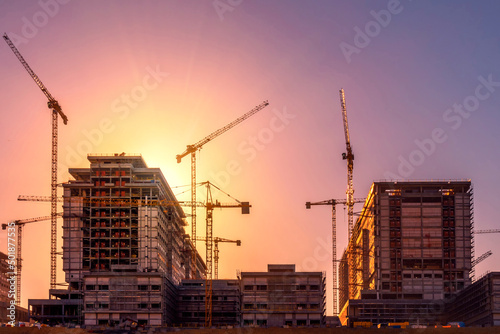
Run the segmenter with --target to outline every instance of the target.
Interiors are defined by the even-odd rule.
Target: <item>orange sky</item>
[[[305,202],[345,197],[346,163],[340,157],[345,148],[338,89],[345,88],[355,165],[354,170],[355,197],[365,197],[373,180],[385,179],[388,172],[412,179],[471,179],[475,187],[475,216],[477,228],[498,228],[494,214],[500,179],[496,176],[500,162],[498,129],[500,93],[494,84],[490,96],[480,102],[478,110],[454,120],[446,119],[448,109],[474,95],[481,77],[500,81],[498,22],[493,14],[499,5],[493,0],[475,4],[463,1],[442,3],[401,1],[399,10],[363,44],[356,31],[376,26],[375,14],[387,9],[388,1],[353,3],[346,1],[233,1],[226,11],[215,8],[212,1],[73,1],[53,0],[40,3],[30,1],[0,2],[1,28],[17,41],[19,50],[61,105],[69,120],[67,127],[60,123],[59,150],[60,183],[67,180],[67,167],[88,167],[87,153],[141,153],[149,166],[161,168],[171,187],[189,184],[189,160],[176,164],[175,156],[192,144],[268,99],[270,106],[208,144],[198,153],[198,180],[218,183],[228,194],[252,204],[251,214],[243,217],[236,208],[214,211],[214,236],[242,240],[242,247],[221,244],[220,278],[234,278],[237,271],[265,271],[267,263],[295,263],[298,270],[327,271],[329,315],[331,311],[331,210],[325,206],[305,211]],[[2,163],[0,221],[49,215],[49,203],[16,202],[17,195],[50,195],[50,115],[45,98],[5,43],[0,49],[0,98],[2,102],[0,133]],[[27,306],[27,298],[48,298],[49,272],[49,221],[25,227],[22,305]],[[430,137],[434,128],[443,128],[448,138],[406,173],[400,173],[401,159],[409,160],[420,142]],[[477,255],[491,249],[494,255],[478,266],[476,273],[497,269],[499,249],[494,235],[482,235],[476,241]],[[343,208],[338,207],[338,257],[346,244],[346,219]],[[348,56],[342,51],[342,42],[358,48]],[[5,231],[0,231],[1,250],[6,252]],[[65,280],[59,261],[58,283]],[[189,192],[178,198],[189,200]],[[203,224],[199,224],[199,235],[204,232]]]

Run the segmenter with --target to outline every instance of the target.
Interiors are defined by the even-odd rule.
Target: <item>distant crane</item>
[[[215,131],[203,139],[192,145],[188,145],[184,152],[176,156],[177,163],[180,163],[183,157],[184,157],[191,153],[191,202],[196,204],[196,152],[202,148],[207,143],[258,112],[270,104],[266,100],[242,116],[225,126]],[[193,241],[193,247],[192,258],[193,268],[195,268],[196,258],[196,206],[191,206],[191,228],[192,230],[191,237]]]
[[[496,233],[500,233],[500,229],[488,229],[484,230],[473,230],[473,233],[476,234],[483,234]]]
[[[471,262],[471,269],[469,275],[472,281],[475,281],[475,266],[483,261],[487,258],[492,255],[491,249],[480,256],[475,259]]]
[[[2,36],[6,42],[24,67],[48,99],[48,108],[52,110],[52,146],[51,169],[51,245],[50,288],[55,290],[56,284],[56,276],[57,278],[56,265],[57,239],[57,185],[58,133],[58,114],[62,119],[65,126],[69,120],[63,112],[61,107],[58,102],[49,92],[37,75],[33,71],[12,42],[6,34]]]
[[[6,225],[6,223],[2,224],[2,230],[6,230],[8,226],[12,226],[12,224],[17,227],[17,236],[16,259],[16,305],[20,306],[21,300],[21,278],[22,270],[21,272],[22,264],[22,238],[23,228],[25,224],[30,223],[43,221],[51,219],[51,216],[44,216],[42,217],[31,218],[29,219],[15,220]],[[63,213],[59,213],[56,215],[61,216]]]
[[[242,208],[242,214],[249,214],[251,205],[247,202],[241,202],[223,191],[209,181],[200,183],[200,185],[205,185],[207,189],[206,202],[205,204],[206,208],[206,236],[205,240],[206,246],[206,267],[205,300],[205,327],[210,328],[212,325],[212,280],[213,268],[212,264],[213,252],[213,208]],[[236,204],[224,204],[217,201],[213,201],[211,190],[212,186],[237,202]]]
[[[237,247],[238,246],[241,246],[241,240],[232,240],[218,237],[214,237],[213,239],[214,247],[214,279],[218,280],[218,272],[219,252],[218,243],[220,242],[231,243],[235,243]],[[206,241],[206,237],[197,237],[197,241]]]
[[[330,205],[332,208],[332,266],[333,270],[332,272],[333,294],[333,314],[338,316],[338,278],[337,263],[339,262],[337,259],[337,253],[336,230],[337,225],[336,222],[336,205],[339,204],[347,205],[348,201],[345,199],[331,199],[318,202],[306,202],[306,209],[310,209],[314,205]],[[361,203],[365,202],[365,199],[360,198],[356,199],[352,199],[354,203]]]

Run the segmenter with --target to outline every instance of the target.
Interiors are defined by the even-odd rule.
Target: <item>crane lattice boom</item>
[[[57,180],[58,156],[58,115],[62,118],[65,125],[67,124],[68,120],[57,100],[51,95],[46,87],[24,59],[18,50],[6,34],[2,35],[6,42],[21,63],[48,99],[48,106],[52,111],[52,136],[51,159],[51,243],[50,276],[50,288],[54,290],[56,286],[57,270],[57,263],[56,259],[57,249]]]
[[[22,269],[22,240],[23,228],[25,224],[49,220],[53,217],[51,216],[41,216],[43,217],[28,218],[30,219],[15,220],[8,224],[2,224],[2,230],[4,230],[12,223],[17,226],[17,230],[16,237],[17,235],[16,264],[16,297],[15,299],[16,305],[21,306],[21,283],[22,275],[21,277],[22,272],[21,267]],[[56,214],[61,217],[62,213],[61,213]]]
[[[218,136],[219,136],[264,108],[269,104],[267,100],[227,125],[215,131],[203,139],[192,145],[188,145],[184,152],[176,156],[177,163],[181,162],[182,158],[191,153],[191,202],[196,204],[196,152],[204,145]],[[191,276],[196,275],[196,208],[193,204],[191,208],[191,237],[193,241],[193,250],[191,259],[194,272]]]
[[[306,202],[306,209],[310,209],[314,205],[332,205],[332,287],[333,293],[332,297],[333,301],[333,314],[338,315],[338,276],[338,272],[337,268],[338,264],[337,256],[336,227],[337,229],[336,220],[336,205],[339,204],[347,205],[348,202],[347,199],[331,199],[318,202]],[[366,199],[358,198],[353,200],[355,204],[356,203],[364,203]]]

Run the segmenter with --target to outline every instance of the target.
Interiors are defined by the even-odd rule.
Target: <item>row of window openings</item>
[[[318,310],[320,307],[320,305],[316,303],[315,304],[311,304],[299,303],[300,304],[295,304],[293,309],[298,310],[306,310],[304,309]],[[244,304],[244,309],[248,310],[251,309],[267,309],[269,308],[268,304],[255,304],[247,303],[249,304]],[[293,305],[289,304],[286,306],[290,307]]]
[[[244,285],[244,290],[247,291],[257,290],[260,291],[264,291],[268,290],[268,286],[266,285]],[[296,291],[306,291],[307,289],[307,285],[297,285],[296,287]],[[319,291],[319,285],[310,285],[308,290],[315,291]],[[274,289],[271,290],[283,290],[285,286],[286,285],[276,285]],[[253,288],[256,287],[255,289]]]
[[[136,305],[138,309],[161,309],[161,303],[150,303],[152,304],[144,303],[140,303]],[[97,303],[97,305],[93,304],[86,304],[86,310],[101,309],[109,309],[109,304],[103,303]]]
[[[422,197],[422,202],[425,203],[440,203],[440,202],[445,206],[452,206],[454,205],[454,201],[453,197],[442,197],[444,198],[436,197]],[[394,198],[394,197],[389,200],[389,205],[394,206],[401,206],[402,201],[401,198]],[[421,198],[419,197],[405,197],[403,202],[410,202],[419,203]],[[407,191],[404,192],[407,193]]]
[[[195,317],[196,318],[204,318],[205,316],[205,312],[182,312],[182,317],[187,318]],[[227,317],[236,318],[237,316],[238,315],[234,312],[213,312],[212,315],[214,318],[217,317]]]
[[[442,216],[445,217],[453,217],[454,215],[454,211],[456,210],[449,208],[451,209],[443,209],[442,212]],[[401,209],[392,209],[390,210],[389,211],[389,215],[391,218],[394,217],[401,217]]]
[[[203,296],[182,296],[181,299],[183,301],[190,301],[192,300],[197,301],[201,301],[205,300],[205,297]],[[226,301],[228,300],[228,296],[213,296],[212,299],[214,301]]]
[[[251,320],[253,319],[244,319],[243,324],[245,326],[257,325],[260,326],[267,326],[267,320],[263,319]],[[307,320],[296,320],[296,326],[307,326]],[[321,324],[320,320],[309,320],[309,324],[314,326],[315,325],[319,325]],[[291,320],[286,320],[284,323],[285,326],[294,326],[294,322]]]
[[[113,172],[109,172],[102,170],[99,170],[95,171],[95,176],[99,177],[102,176],[113,176],[114,173],[114,176],[127,176],[131,173],[130,172],[129,170],[120,170],[122,171],[117,170]]]
[[[85,288],[88,291],[109,291],[109,285],[86,285]],[[151,288],[151,291],[160,291],[162,286],[158,285],[138,285],[136,290],[143,291],[149,291],[149,288]]]

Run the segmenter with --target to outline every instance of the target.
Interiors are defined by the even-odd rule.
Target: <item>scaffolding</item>
[[[470,181],[434,181],[420,182],[407,181],[403,182],[375,182],[371,189],[361,215],[356,224],[346,252],[341,263],[343,288],[348,290],[348,299],[372,298],[394,300],[439,300],[448,297],[470,285],[473,271],[471,260],[473,253],[473,193]],[[345,306],[348,301],[344,293],[341,306],[345,317],[348,310]]]

